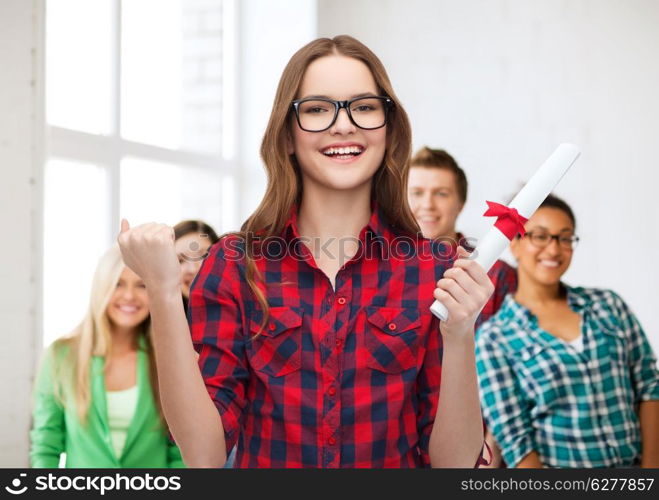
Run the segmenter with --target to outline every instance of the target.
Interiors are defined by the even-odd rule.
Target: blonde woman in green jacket
[[[184,466],[178,448],[170,441],[158,398],[156,369],[150,339],[150,323],[148,297],[142,280],[123,263],[118,246],[113,246],[100,260],[93,279],[91,298],[87,314],[79,326],[68,336],[58,340],[46,350],[35,384],[30,456],[32,467],[58,468],[61,453],[66,453],[66,468],[160,468]]]

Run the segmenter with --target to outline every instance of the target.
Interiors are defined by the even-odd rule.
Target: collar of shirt
[[[386,217],[376,202],[372,202],[371,207],[372,212],[367,225],[362,228],[358,237],[362,251],[358,251],[354,258],[349,261],[357,260],[361,255],[376,256],[383,259],[385,249],[385,245],[390,245],[394,237],[395,237],[386,221]],[[296,204],[291,208],[288,220],[283,229],[282,236],[287,243],[293,245],[297,255],[303,256],[306,261],[313,263],[313,255],[308,246],[303,243],[303,237],[299,234],[298,225],[298,218],[299,206]]]
[[[519,319],[526,324],[538,321],[534,314],[526,307],[516,301],[513,294],[508,294],[505,299],[501,307],[501,314]],[[573,311],[579,313],[591,303],[591,299],[586,294],[580,293],[580,289],[568,286],[561,281],[560,287],[567,295],[567,301]]]
[[[513,294],[508,294],[505,298],[497,315],[503,322],[504,325],[508,325],[511,331],[525,331],[528,335],[545,344],[552,344],[557,341],[554,336],[543,331],[540,327],[536,316],[526,307],[516,301]],[[579,288],[571,287],[562,282],[560,284],[561,288],[566,294],[568,303],[573,311],[583,317],[584,313],[591,305],[592,299]]]

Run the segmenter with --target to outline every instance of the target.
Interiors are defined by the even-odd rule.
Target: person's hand
[[[468,334],[473,335],[475,322],[479,314],[494,290],[493,285],[485,270],[476,262],[467,258],[470,254],[462,247],[458,247],[458,258],[454,263],[453,267],[445,272],[443,277],[437,283],[437,287],[434,292],[434,297],[446,307],[449,315],[447,321],[440,322],[440,330],[443,335],[454,336]]]
[[[143,224],[131,229],[127,220],[122,219],[120,233],[117,239],[125,264],[142,278],[148,290],[162,290],[180,293],[180,268],[174,245],[174,229],[164,224],[152,223]]]

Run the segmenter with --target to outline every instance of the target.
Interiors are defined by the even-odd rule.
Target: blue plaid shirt
[[[607,467],[632,465],[639,460],[641,449],[640,427],[636,409],[638,402],[659,399],[659,375],[655,356],[639,323],[624,301],[611,290],[566,287],[569,306],[580,315],[584,349],[579,352],[560,339],[541,329],[534,315],[508,295],[497,314],[478,329],[476,345],[477,365],[484,417],[502,451],[504,459],[510,466],[516,466],[530,451],[536,451],[544,465],[551,467]]]

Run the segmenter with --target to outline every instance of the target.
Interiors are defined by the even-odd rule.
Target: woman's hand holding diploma
[[[523,224],[537,209],[542,202],[550,193],[580,155],[579,149],[572,144],[562,143],[542,165],[510,203],[508,207],[496,203],[488,202],[490,207],[485,216],[498,216],[495,224],[481,240],[474,251],[475,261],[485,272],[489,270],[518,232],[523,233]],[[448,319],[448,305],[443,300],[437,299],[430,308],[433,314],[444,322]]]
[[[447,270],[442,278],[437,283],[437,287],[434,292],[435,299],[443,303],[448,311],[448,319],[441,324],[441,331],[443,335],[451,335],[468,334],[473,337],[473,328],[477,317],[494,290],[494,286],[482,266],[475,261],[469,259],[470,253],[462,247],[458,247],[458,258],[451,269]]]
[[[447,270],[434,291],[434,297],[445,305],[449,313],[447,320],[440,323],[443,350],[441,383],[439,393],[441,394],[430,439],[429,453],[432,467],[473,467],[475,463],[480,462],[483,445],[482,422],[476,374],[474,348],[474,325],[478,315],[494,290],[494,286],[482,266],[468,258],[470,252],[459,246],[456,261],[451,269]]]

